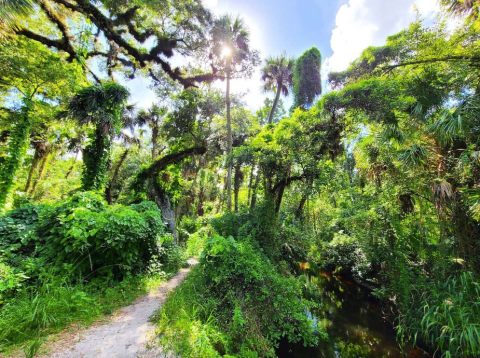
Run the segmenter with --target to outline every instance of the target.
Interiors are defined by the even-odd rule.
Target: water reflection
[[[302,267],[306,274],[298,279],[313,283],[318,289],[320,306],[310,313],[317,327],[327,332],[329,337],[328,341],[321,341],[318,347],[312,348],[306,348],[301,345],[292,345],[287,342],[281,342],[277,355],[281,358],[298,358],[302,357],[321,358],[398,358],[402,357],[409,358],[430,357],[419,350],[414,350],[407,347],[403,353],[395,339],[395,332],[391,324],[383,319],[379,302],[365,289],[359,286],[355,282],[333,275],[320,272],[315,273],[310,267]]]

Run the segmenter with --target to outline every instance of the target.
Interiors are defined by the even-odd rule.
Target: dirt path
[[[162,353],[157,350],[148,348],[148,343],[154,334],[154,326],[148,319],[158,310],[165,301],[168,292],[178,286],[197,262],[195,259],[189,259],[190,267],[181,270],[171,279],[160,286],[158,290],[140,298],[132,305],[122,308],[112,320],[105,324],[91,327],[79,334],[69,344],[57,344],[53,352],[47,357],[54,358],[110,358],[158,357]]]

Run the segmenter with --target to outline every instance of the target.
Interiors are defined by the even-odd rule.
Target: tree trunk
[[[231,119],[230,106],[231,108],[230,97],[230,60],[231,59],[227,58],[227,68],[226,91],[226,100],[227,122],[227,156],[231,154],[232,150],[232,136]],[[232,166],[228,164],[227,179],[227,211],[231,211],[232,207]]]
[[[111,148],[111,140],[109,136],[104,134],[106,131],[99,125],[96,129],[89,145],[84,150],[84,160],[82,176],[81,180],[82,184],[82,189],[85,191],[103,191],[105,186],[106,173],[107,173],[110,162]]]
[[[157,150],[158,135],[159,129],[157,125],[154,125],[152,129],[152,161],[155,160],[156,156],[158,155]]]
[[[286,185],[285,181],[284,183],[283,181],[282,183],[278,188],[274,196],[275,198],[275,214],[278,215],[279,213],[283,197]]]
[[[235,168],[234,188],[234,205],[235,209],[234,209],[237,213],[238,209],[238,200],[239,192],[241,185],[243,181],[243,173],[241,170],[241,165],[236,165]]]
[[[41,162],[38,175],[34,182],[30,195],[33,196],[34,192],[35,192],[38,185],[40,183],[43,178],[45,171],[46,165],[52,151],[51,147],[45,150],[43,157],[41,160]]]
[[[254,186],[252,190],[252,195],[250,209],[253,210],[255,209],[257,197],[257,191],[260,180],[260,174],[257,168],[257,173],[255,178],[255,182]]]
[[[126,149],[122,154],[115,168],[114,167],[114,172],[112,177],[110,181],[106,187],[105,192],[106,199],[108,204],[111,205],[115,202],[114,201],[112,193],[113,188],[115,185],[118,179],[119,171],[124,163],[128,155],[130,149]]]
[[[35,151],[32,162],[29,172],[25,188],[25,193],[27,193],[27,195],[30,189],[34,173],[38,166],[38,165],[45,154],[46,148],[46,143],[44,142],[38,142],[34,144],[35,150]]]
[[[203,200],[204,194],[203,196],[203,191],[200,191],[198,199],[197,214],[198,217],[202,217],[204,215]]]
[[[254,169],[254,163],[252,163],[252,166],[250,171],[249,182],[248,188],[247,201],[247,206],[249,202],[250,204],[251,193],[253,188],[252,187],[253,183]]]
[[[80,150],[77,150],[76,154],[75,155],[74,160],[65,177],[65,179],[68,179],[69,175],[70,176],[74,169],[77,162],[78,157]]]
[[[175,243],[178,243],[178,235],[176,227],[176,222],[175,213],[172,207],[169,196],[165,192],[161,193],[161,194],[157,203],[161,210],[163,218],[171,232],[175,240]]]
[[[276,107],[277,107],[281,92],[281,88],[279,84],[277,84],[277,88],[276,95],[274,102],[272,106],[271,112],[270,112],[268,124],[273,124],[273,120],[276,109]]]
[[[301,199],[299,205],[299,206],[296,212],[296,218],[299,219],[303,217],[303,212],[305,204],[307,200],[307,194],[304,194]]]
[[[176,228],[175,215],[174,211],[172,210],[170,200],[168,196],[159,186],[156,182],[156,179],[159,173],[164,170],[170,165],[179,163],[185,159],[195,154],[200,155],[206,153],[206,148],[202,147],[193,147],[177,153],[172,153],[154,161],[148,168],[144,169],[140,172],[145,181],[144,183],[148,197],[155,202],[162,212],[162,216],[167,224],[167,226],[171,231],[177,243],[178,236]]]

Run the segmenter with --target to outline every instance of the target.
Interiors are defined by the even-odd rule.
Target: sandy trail
[[[123,308],[116,314],[112,320],[105,324],[91,327],[76,336],[73,342],[63,346],[59,346],[47,357],[54,358],[110,358],[119,357],[123,358],[138,357],[157,357],[162,354],[157,349],[148,347],[148,343],[154,335],[154,325],[148,320],[161,306],[165,302],[168,292],[179,285],[198,261],[191,259],[189,261],[190,267],[180,270],[173,278],[161,285],[159,289],[138,299],[134,304]]]

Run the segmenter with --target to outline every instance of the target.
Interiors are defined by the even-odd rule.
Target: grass
[[[209,307],[209,303],[204,301],[204,296],[201,290],[202,283],[200,277],[202,274],[198,265],[190,273],[181,285],[174,290],[169,296],[167,301],[153,321],[159,326],[159,344],[164,352],[169,352],[176,356],[203,358],[211,358],[220,357],[217,349],[224,346],[226,338],[220,331],[213,315],[213,308]]]
[[[38,287],[30,287],[0,307],[0,354],[7,355],[22,349],[27,357],[33,357],[43,343],[47,340],[49,335],[56,333],[73,324],[87,326],[102,317],[111,313],[118,308],[131,304],[139,296],[145,294],[168,278],[164,275],[148,276],[147,275],[125,278],[122,282],[110,283],[103,281],[92,282],[86,285],[80,284],[76,285],[45,283]]]
[[[464,272],[458,277],[452,277],[441,283],[432,293],[430,298],[426,300],[422,308],[424,312],[423,318],[421,322],[422,333],[423,339],[433,347],[437,347],[443,353],[442,357],[480,357],[480,286],[471,272]]]

